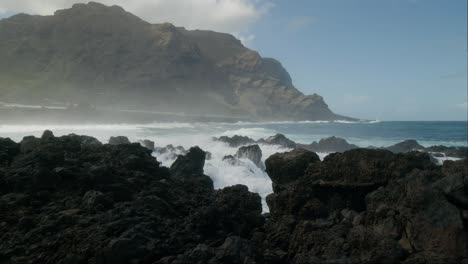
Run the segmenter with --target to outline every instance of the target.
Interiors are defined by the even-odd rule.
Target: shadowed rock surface
[[[111,136],[108,142],[111,145],[116,145],[127,144],[131,144],[131,143],[127,137],[123,136],[114,136],[116,137]]]
[[[96,144],[88,137],[72,135],[60,137],[48,137],[40,139],[24,153],[20,152],[20,145],[8,139],[0,139],[0,233],[0,263],[179,263],[178,259],[196,258],[195,263],[204,263],[205,258],[213,263],[223,263],[224,259],[235,257],[241,264],[253,254],[240,249],[251,248],[250,236],[255,228],[262,225],[260,196],[249,192],[245,186],[235,186],[215,191],[210,178],[203,174],[204,152],[198,148],[192,148],[186,156],[180,156],[174,163],[170,170],[160,166],[149,150],[137,143],[116,145]],[[205,248],[214,254],[201,254]]]
[[[116,6],[108,6],[91,2],[87,4],[76,4],[71,8],[57,11],[51,16],[18,14],[0,21],[0,101],[17,103],[43,104],[59,102],[61,106],[74,104],[99,106],[87,115],[93,117],[108,108],[118,110],[124,109],[179,113],[183,112],[198,116],[216,112],[218,116],[250,118],[256,120],[336,120],[351,119],[333,113],[319,94],[305,95],[295,88],[288,73],[277,60],[260,56],[258,52],[248,49],[232,35],[204,30],[190,30],[167,23],[151,24]]]
[[[144,139],[146,140],[143,140],[139,141],[142,146],[152,151],[154,151],[155,147],[155,142],[150,140]]]
[[[263,252],[264,259],[270,263],[466,263],[468,254],[468,236],[466,211],[468,194],[467,181],[468,161],[446,162],[442,167],[433,165],[428,154],[416,152],[405,154],[396,154],[383,150],[356,149],[341,153],[330,154],[321,162],[303,150],[277,154],[266,160],[267,169],[273,182],[274,192],[267,197],[271,217],[265,226],[265,236]],[[292,174],[287,169],[282,171],[278,168],[287,168],[291,159],[301,162],[294,167],[299,170]]]
[[[239,148],[234,157],[239,158],[243,158],[251,160],[252,162],[260,168],[263,167],[261,162],[262,156],[262,152],[259,146],[260,145],[254,144],[256,145],[252,145],[241,147]]]
[[[395,153],[402,153],[420,150],[418,151],[423,151],[426,149],[415,140],[406,140],[391,146],[385,148]]]
[[[304,144],[297,144],[297,148],[301,148],[314,152],[323,152],[327,153],[338,152],[342,152],[353,149],[358,148],[358,146],[353,144],[350,144],[344,139],[333,136],[327,138],[321,139],[317,142],[314,141],[314,142],[308,145]]]
[[[294,148],[296,147],[296,143],[285,136],[286,135],[280,134],[276,134],[265,139],[261,139],[257,142],[261,143],[273,145],[278,145],[287,148]]]
[[[271,213],[262,215],[260,195],[249,192],[246,186],[237,185],[214,191],[212,179],[202,173],[206,153],[198,147],[191,148],[186,155],[180,155],[170,168],[161,167],[149,150],[137,143],[116,145],[102,144],[90,137],[73,135],[57,137],[47,131],[41,138],[27,137],[20,143],[0,138],[0,263],[212,263],[308,263],[466,263],[468,255],[468,161],[446,161],[443,166],[435,166],[427,153],[415,152],[396,154],[386,150],[355,149],[342,153],[329,154],[322,162],[315,153],[302,149],[275,154],[266,160],[266,169],[273,183],[274,192],[266,198]]]
[[[223,136],[222,136],[218,138],[214,137],[213,139],[214,141],[218,141],[226,143],[231,147],[237,147],[254,143],[256,141],[246,136],[244,136],[234,135],[233,137]]]

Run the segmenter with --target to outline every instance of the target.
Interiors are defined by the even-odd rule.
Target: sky
[[[150,22],[169,22],[192,29],[208,29],[235,34],[247,47],[257,50],[262,56],[277,58],[289,72],[296,87],[306,94],[319,93],[335,113],[366,119],[391,120],[468,120],[467,51],[467,0],[235,0],[96,0],[105,4],[116,4]],[[0,17],[7,17],[20,12],[45,15],[51,14],[57,9],[70,7],[74,3],[87,1],[69,0],[0,0]]]

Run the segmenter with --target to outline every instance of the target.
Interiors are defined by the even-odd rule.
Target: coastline
[[[62,260],[83,262],[96,261],[104,263],[150,262],[157,263],[305,263],[348,262],[352,263],[397,262],[411,263],[428,262],[458,263],[466,260],[468,243],[465,212],[467,196],[464,178],[468,171],[468,161],[445,162],[443,166],[435,166],[426,153],[416,152],[394,154],[387,150],[356,149],[330,155],[322,161],[315,153],[301,149],[276,154],[265,160],[266,170],[272,182],[273,192],[266,198],[271,213],[261,215],[261,198],[240,184],[214,191],[212,181],[203,171],[206,153],[198,147],[189,149],[185,155],[178,156],[170,168],[161,167],[148,149],[138,144],[118,143],[115,138],[110,144],[103,144],[91,137],[74,135],[57,137],[47,130],[41,138],[27,137],[20,144],[4,139],[0,139],[0,206],[5,214],[0,215],[0,257],[8,260],[50,263]]]

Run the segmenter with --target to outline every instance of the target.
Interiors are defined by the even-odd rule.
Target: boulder
[[[37,138],[33,136],[25,136],[20,143],[20,149],[21,153],[27,153],[32,151],[38,147],[40,143],[40,139]]]
[[[53,139],[55,137],[52,131],[49,130],[45,130],[42,135],[41,138],[43,140]]]
[[[426,149],[415,140],[406,140],[404,141],[388,147],[385,148],[395,153],[403,153],[413,151],[423,151]]]
[[[296,148],[296,143],[293,141],[287,138],[285,135],[281,134],[277,134],[269,137],[265,139],[259,141],[259,143],[263,143],[273,145],[278,145],[287,148]]]
[[[256,165],[260,168],[263,167],[262,164],[261,157],[262,159],[262,152],[259,146],[260,145],[255,144],[255,145],[244,146],[239,148],[234,157],[241,159],[248,159],[250,160]]]
[[[171,171],[174,176],[186,175],[197,174],[203,174],[203,169],[205,161],[206,153],[198,147],[193,147],[189,149],[188,153],[184,156],[180,155],[177,159],[171,166]]]
[[[333,153],[334,152],[342,152],[353,149],[357,148],[359,147],[353,144],[350,144],[344,139],[332,136],[327,138],[322,139],[318,142],[314,142],[308,145],[302,144],[298,144],[297,148],[302,148],[310,151],[317,152]]]
[[[119,136],[113,137],[114,136],[110,137],[108,144],[109,143],[111,145],[116,145],[127,144],[131,144],[131,143],[127,137],[123,136]]]
[[[152,151],[155,149],[155,142],[150,140],[144,139],[146,140],[141,140],[139,141],[142,146]]]
[[[468,163],[464,161],[448,162],[441,166],[435,166],[427,153],[411,152],[404,154],[395,154],[385,150],[354,149],[343,153],[331,154],[322,161],[312,161],[302,174],[288,179],[280,188],[274,188],[274,193],[267,196],[271,216],[264,229],[265,234],[263,258],[280,263],[443,263],[457,263],[468,256],[468,239],[464,215],[466,208],[466,177],[468,170]],[[271,162],[282,161],[281,157],[290,153],[274,154],[266,163],[266,170],[275,185],[281,177],[276,173],[290,166],[288,162]]]
[[[307,168],[311,163],[320,162],[318,155],[312,152],[306,150],[300,149],[296,149],[289,152],[281,153],[277,153],[271,156],[265,161],[266,167],[266,171],[273,183],[274,188],[283,185],[287,184],[294,181],[303,176]]]

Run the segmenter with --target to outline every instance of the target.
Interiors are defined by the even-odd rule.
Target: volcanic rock
[[[109,144],[112,145],[113,145],[130,144],[131,144],[131,143],[127,137],[123,136],[118,136],[114,137],[111,137],[109,140]]]
[[[350,144],[344,139],[332,136],[327,138],[321,139],[317,142],[314,141],[314,142],[308,145],[302,144],[298,144],[297,148],[302,148],[310,151],[317,152],[333,153],[334,152],[342,152],[353,149],[354,149],[359,147],[353,144]]]
[[[260,168],[262,167],[262,163],[261,160],[262,156],[262,152],[259,146],[260,145],[254,144],[256,145],[252,145],[241,147],[239,148],[235,155],[236,158],[242,158],[251,160],[252,162]]]

